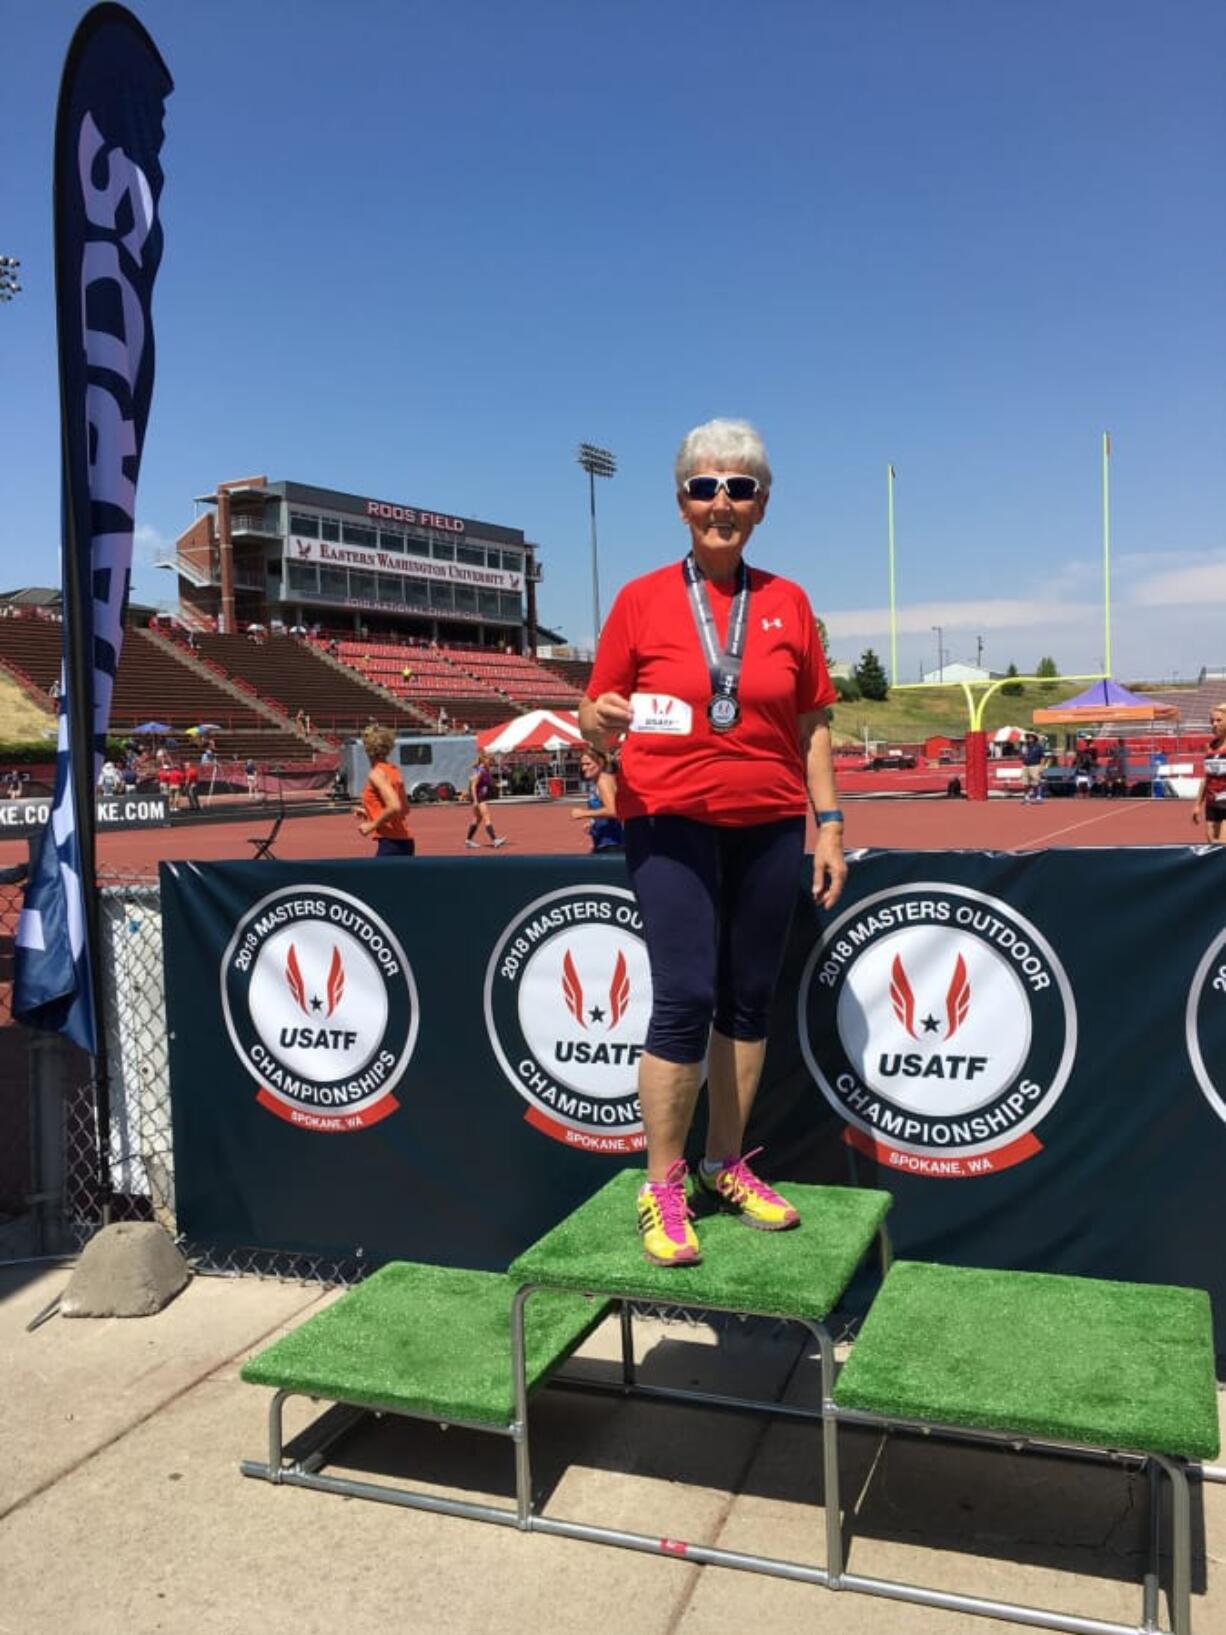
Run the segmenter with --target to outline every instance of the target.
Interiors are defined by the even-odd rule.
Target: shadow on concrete
[[[873,1574],[872,1542],[888,1542],[1136,1584],[1139,1592],[1148,1554],[1148,1482],[1144,1473],[1117,1466],[856,1428],[840,1430],[841,1493],[849,1570]],[[544,1388],[531,1403],[533,1489],[537,1507],[546,1513],[572,1466],[812,1509],[813,1562],[822,1562],[820,1511],[824,1503],[820,1426],[703,1408]],[[364,1478],[514,1503],[514,1456],[510,1439],[389,1416],[364,1419],[332,1452],[329,1468]],[[817,1405],[819,1380],[798,1331],[756,1319],[702,1343],[684,1336],[661,1338],[639,1362],[639,1377],[645,1382]],[[1201,1486],[1192,1483],[1193,1593],[1206,1588],[1205,1528]],[[579,1357],[566,1365],[568,1375],[617,1382],[615,1363]],[[774,1362],[774,1386],[762,1390],[761,1366],[767,1352]],[[1169,1540],[1169,1505],[1164,1505],[1164,1540]],[[574,1518],[598,1524],[598,1514]]]

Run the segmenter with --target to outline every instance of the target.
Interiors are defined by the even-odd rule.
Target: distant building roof
[[[57,588],[32,586],[9,591],[0,591],[0,603],[6,603],[10,605],[59,609],[62,603],[61,591]],[[158,611],[157,607],[132,600],[128,605],[128,619],[146,623],[148,618]]]
[[[0,600],[16,605],[60,607],[61,593],[58,588],[44,587],[23,587],[16,590],[0,593]]]
[[[922,681],[926,684],[937,684],[941,682],[984,682],[1003,678],[1004,673],[990,670],[960,661],[946,662],[941,669],[933,669],[922,674]]]

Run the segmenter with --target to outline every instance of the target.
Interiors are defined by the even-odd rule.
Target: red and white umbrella
[[[583,743],[576,712],[564,710],[537,710],[481,732],[477,737],[478,748],[484,753],[495,754],[552,751],[579,748]]]
[[[1000,743],[1014,743],[1021,742],[1026,735],[1025,730],[1014,726],[1003,726],[998,728],[993,736],[993,742]]]

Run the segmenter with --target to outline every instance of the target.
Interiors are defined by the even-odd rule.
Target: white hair
[[[710,467],[742,470],[757,477],[763,488],[769,490],[773,478],[764,444],[758,430],[744,420],[714,419],[691,430],[682,442],[675,461],[674,473],[678,491],[689,477]]]

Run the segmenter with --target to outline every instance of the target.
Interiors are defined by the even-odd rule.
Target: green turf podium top
[[[333,1304],[249,1360],[241,1371],[246,1382],[362,1406],[496,1426],[508,1426],[515,1418],[510,1339],[510,1311],[515,1287],[504,1275],[396,1261],[385,1266]],[[533,1301],[524,1317],[529,1389],[587,1337],[609,1308],[602,1301],[567,1295]]]
[[[1220,1450],[1210,1300],[1201,1290],[1034,1273],[1008,1272],[897,1262],[878,1293],[834,1391],[837,1405],[882,1416],[1050,1438],[1096,1448],[1214,1460]]]
[[[615,1175],[600,1191],[511,1263],[508,1275],[512,1281],[663,1303],[675,1303],[783,1317],[824,1318],[835,1308],[891,1206],[889,1193],[848,1188],[788,1185],[783,1190],[802,1218],[796,1229],[775,1233],[749,1229],[729,1214],[699,1214],[695,1220],[704,1258],[699,1264],[670,1268],[658,1267],[645,1259],[636,1228],[636,1195],[645,1178],[644,1171],[626,1169]]]

